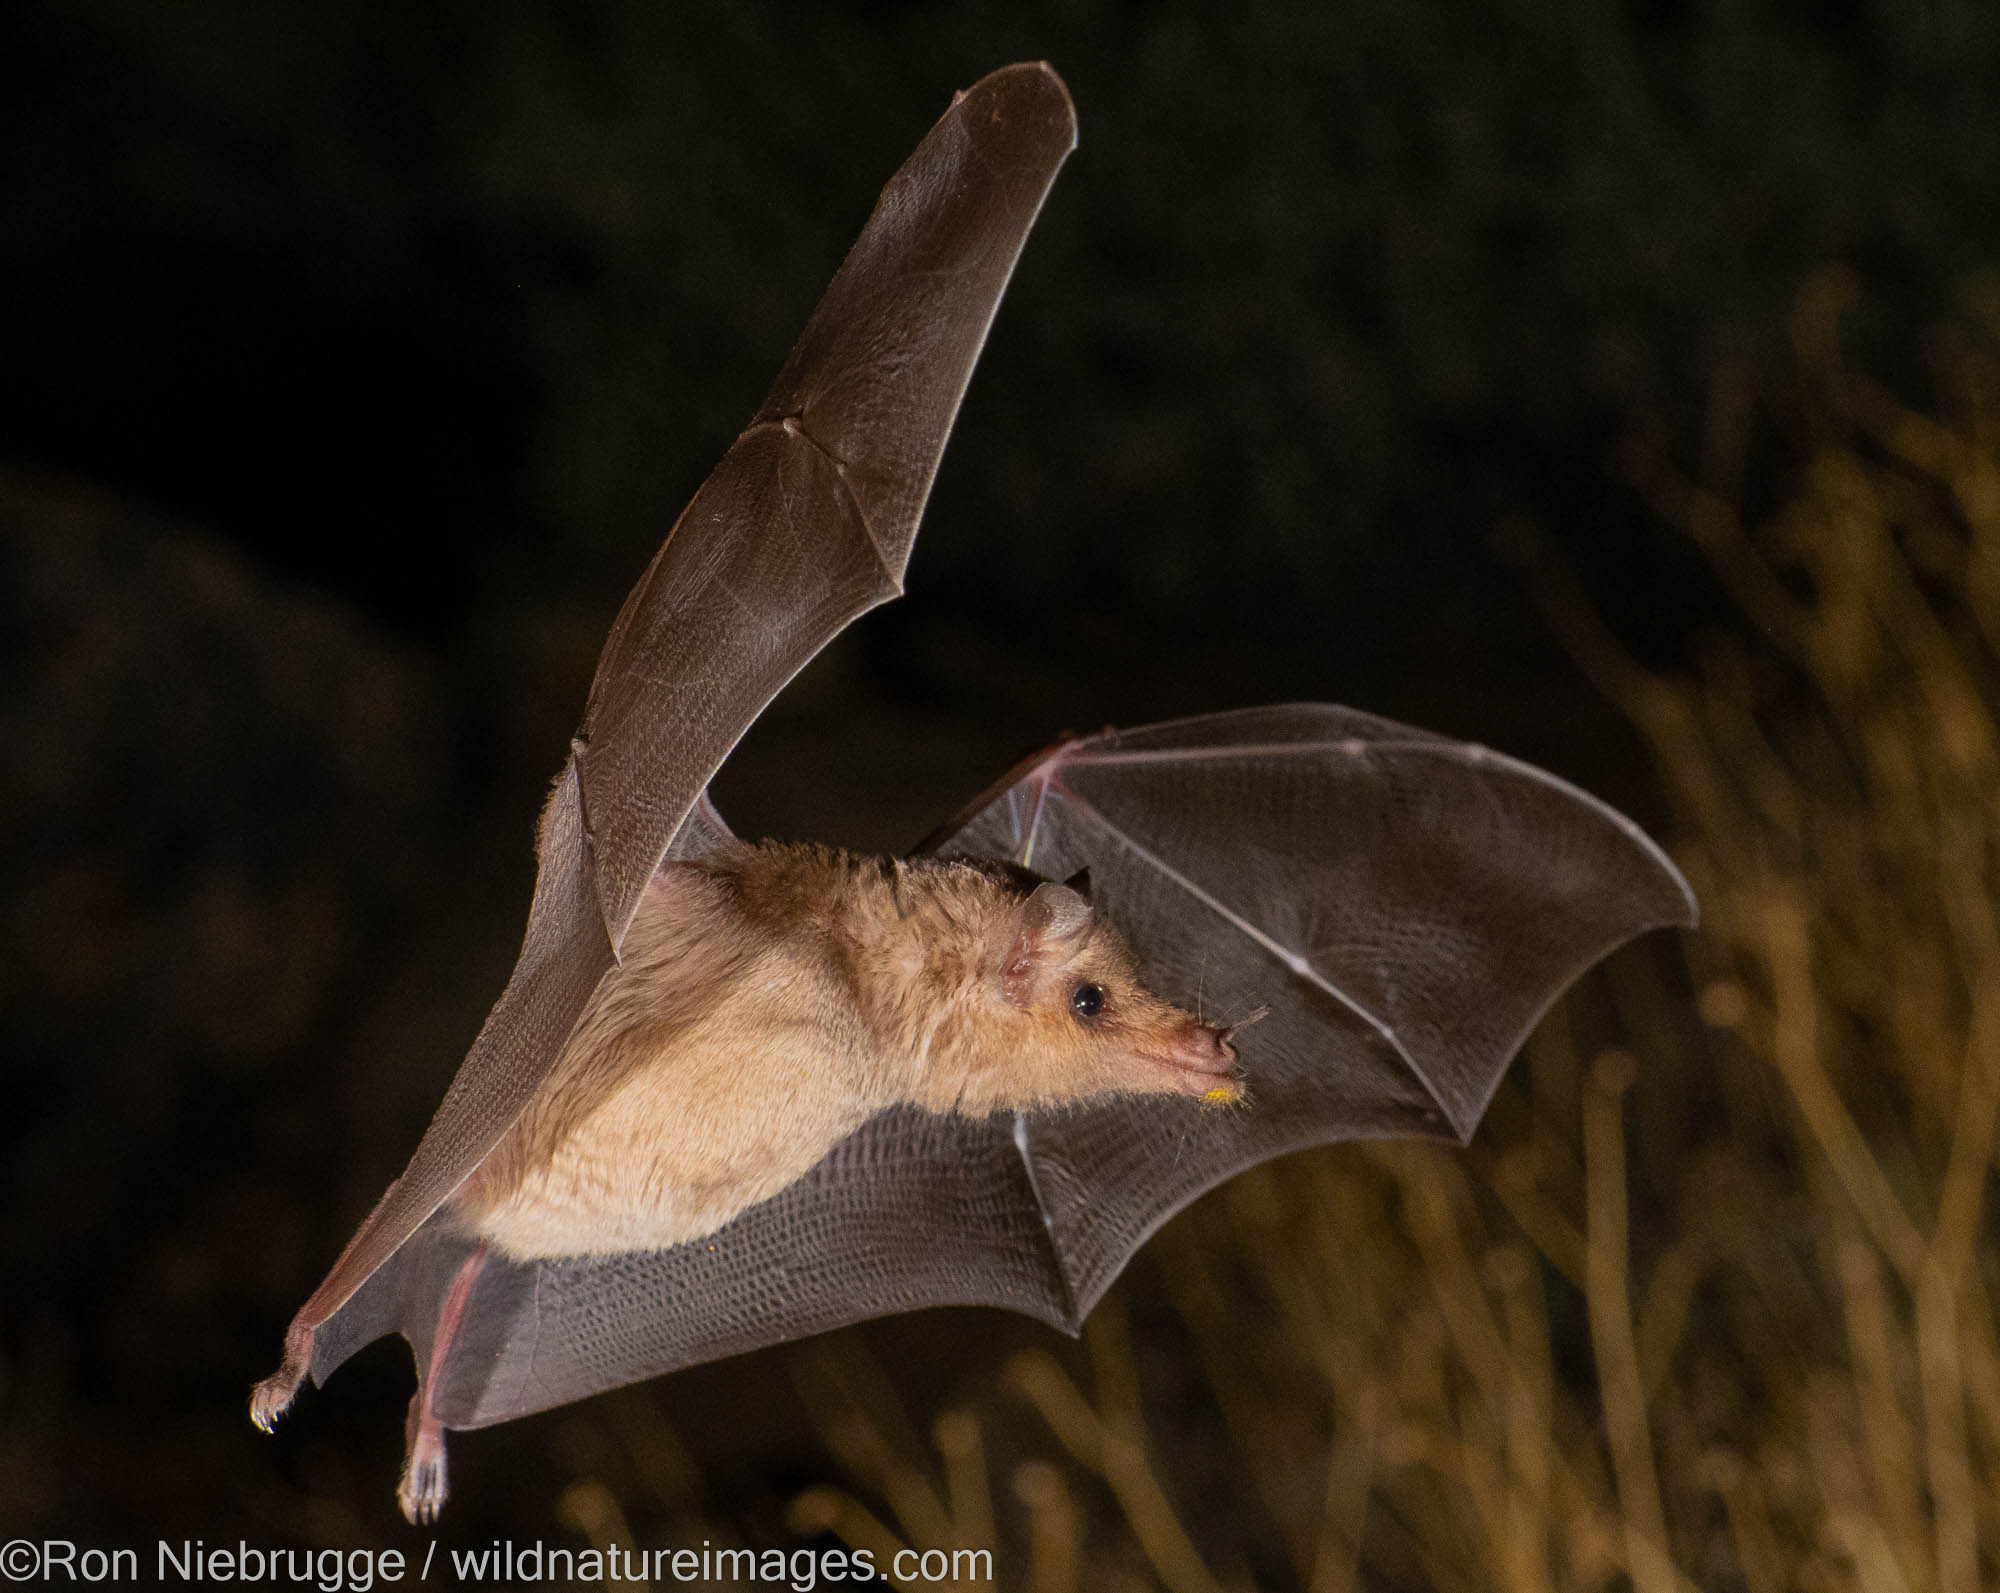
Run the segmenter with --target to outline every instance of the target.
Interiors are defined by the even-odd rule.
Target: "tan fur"
[[[1039,934],[1023,890],[980,868],[931,860],[885,863],[815,846],[747,845],[726,864],[664,864],[644,896],[617,967],[604,979],[560,1058],[513,1129],[452,1198],[461,1224],[516,1258],[617,1253],[698,1239],[795,1180],[866,1118],[899,1101],[976,1115],[1136,1090],[1235,1097],[1225,1039],[1144,990],[1115,931],[1093,920],[1072,941]],[[1071,1009],[1073,989],[1086,980],[1103,990],[1103,1012],[1086,1022]]]

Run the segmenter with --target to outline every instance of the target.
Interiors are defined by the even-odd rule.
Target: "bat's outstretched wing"
[[[1015,1129],[1048,1229],[1073,1329],[1145,1239],[1188,1201],[1245,1167],[1307,1144],[1398,1135],[1470,1137],[1511,1060],[1542,1013],[1590,966],[1645,929],[1696,923],[1696,899],[1666,855],[1631,820],[1559,778],[1501,754],[1344,708],[1303,703],[1212,715],[1070,741],[1016,769],[931,843],[940,853],[1008,858],[1055,879],[1088,867],[1093,900],[1125,934],[1152,989],[1227,1022],[1267,1006],[1268,1014],[1236,1036],[1250,1107],[1191,1119],[1185,1102],[1143,1098],[1023,1122]]]
[[[751,424],[705,483],[622,608],[605,646],[573,753],[604,927],[616,947],[676,829],[723,759],[780,688],[845,625],[899,593],[911,546],[958,405],[1020,251],[1058,169],[1076,142],[1074,115],[1064,86],[1047,65],[1015,65],[992,74],[960,96],[891,181]]]
[[[922,851],[1010,860],[1052,879],[1089,867],[1094,898],[1125,934],[1155,991],[1227,1021],[1266,1004],[1270,1014],[1241,1036],[1260,1095],[1307,1074],[1349,1092],[1338,1119],[1349,1135],[1444,1130],[1469,1139],[1512,1057],[1538,1019],[1578,974],[1645,929],[1696,922],[1694,895],[1664,853],[1630,819],[1557,777],[1494,751],[1334,705],[1290,704],[1202,716],[1071,740],[1021,764],[923,845]],[[1371,1038],[1365,1059],[1328,1061],[1328,1033],[1357,1027]]]
[[[1226,1021],[1267,1005],[1268,1015],[1236,1036],[1250,1104],[1218,1112],[1181,1097],[1132,1097],[1057,1113],[972,1119],[901,1108],[869,1121],[798,1182],[702,1241],[652,1253],[522,1264],[489,1261],[475,1337],[455,1347],[437,1405],[448,1426],[483,1426],[687,1365],[883,1314],[937,1304],[1004,1305],[1073,1332],[1141,1242],[1186,1202],[1248,1165],[1315,1143],[1392,1135],[1469,1136],[1526,1032],[1572,980],[1615,947],[1648,928],[1695,922],[1694,898],[1665,855],[1625,817],[1551,775],[1490,751],[1337,707],[1298,704],[1212,716],[1070,741],[1018,767],[935,838],[931,851],[1014,861],[1055,879],[1089,868],[1093,901],[1124,932],[1154,990]],[[435,1226],[410,1250],[407,1278],[387,1269],[354,1304],[354,1324],[367,1338],[401,1327],[425,1361],[438,1301],[464,1245]],[[365,1337],[325,1344],[334,1359]]]
[[[773,696],[847,622],[899,593],[911,544],[963,391],[1025,238],[1076,135],[1073,111],[1064,85],[1047,65],[1025,64],[998,70],[961,95],[892,179],[756,415],[686,509],[617,617],[593,681],[582,726],[543,817],[537,886],[521,960],[405,1171],[386,1193],[292,1325],[285,1369],[252,1407],[261,1422],[280,1411],[308,1358],[317,1379],[335,1364],[313,1336],[437,1208],[505,1133],[553,1062],[600,977],[612,965],[642,890],[720,763]]]

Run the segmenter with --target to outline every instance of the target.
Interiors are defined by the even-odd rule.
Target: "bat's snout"
[[[1219,1103],[1236,1102],[1244,1095],[1232,1029],[1223,1029],[1191,1019],[1174,1034],[1164,1053],[1150,1058],[1162,1066],[1174,1091]]]

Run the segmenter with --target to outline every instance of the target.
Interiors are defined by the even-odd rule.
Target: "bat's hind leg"
[[[448,1493],[446,1452],[443,1427],[429,1407],[426,1388],[422,1385],[411,1398],[406,1425],[406,1453],[397,1495],[402,1514],[413,1525],[431,1524],[438,1518]]]
[[[288,1410],[309,1369],[314,1330],[296,1319],[287,1331],[284,1358],[278,1370],[257,1384],[253,1390],[250,1405],[251,1420],[261,1430],[269,1434]]]
[[[457,1272],[441,1306],[428,1365],[419,1367],[418,1387],[410,1403],[406,1425],[406,1454],[397,1497],[404,1517],[414,1526],[435,1523],[448,1495],[445,1430],[435,1404],[445,1365],[476,1281],[488,1254],[482,1243],[469,1254]]]

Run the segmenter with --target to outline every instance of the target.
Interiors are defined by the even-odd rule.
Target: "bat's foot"
[[[261,1431],[270,1433],[288,1410],[311,1365],[312,1328],[301,1328],[295,1324],[287,1333],[284,1360],[278,1370],[255,1386],[250,1401],[250,1418]]]
[[[287,1367],[282,1369],[255,1385],[250,1402],[250,1417],[254,1425],[267,1434],[274,1431],[276,1424],[288,1411],[301,1381],[300,1376]]]
[[[405,1519],[412,1525],[434,1525],[448,1496],[446,1449],[442,1425],[428,1409],[423,1390],[412,1397],[406,1429],[406,1455],[398,1492],[398,1502]]]

